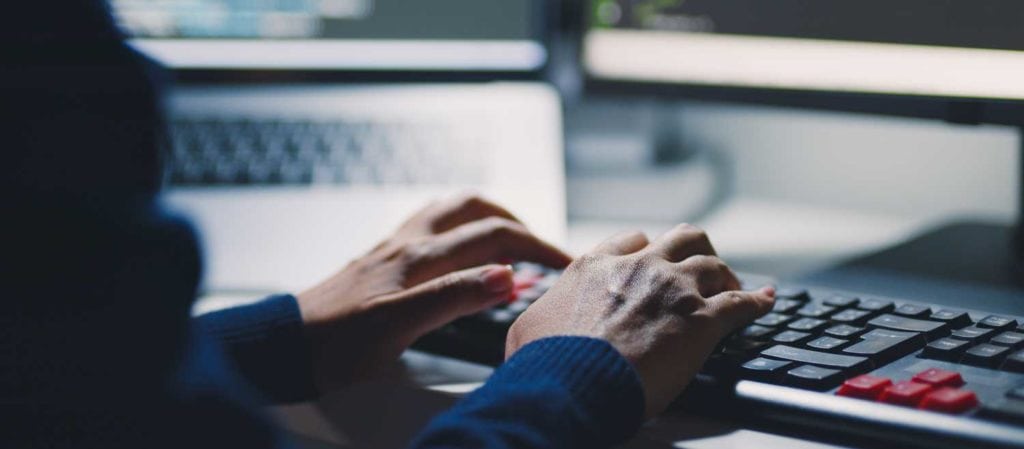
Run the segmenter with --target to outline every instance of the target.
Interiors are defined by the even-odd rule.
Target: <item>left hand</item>
[[[508,299],[512,290],[512,272],[508,266],[494,263],[503,260],[530,261],[561,269],[571,262],[570,256],[535,236],[517,219],[503,208],[476,196],[470,195],[432,204],[413,216],[395,233],[362,257],[353,261],[341,271],[314,287],[296,296],[312,347],[315,382],[322,394],[377,373],[395,361],[402,352],[419,337],[457,318],[490,308]]]

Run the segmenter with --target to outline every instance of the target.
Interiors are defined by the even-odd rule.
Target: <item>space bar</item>
[[[807,350],[783,345],[776,345],[762,352],[761,355],[769,357],[822,366],[846,369],[849,368],[864,368],[868,362],[868,359],[864,357],[840,355]]]

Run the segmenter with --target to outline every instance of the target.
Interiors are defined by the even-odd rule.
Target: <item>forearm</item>
[[[317,393],[313,382],[310,349],[303,327],[302,317],[295,299],[290,295],[275,295],[256,303],[210,313],[194,318],[198,327],[219,341],[238,373],[263,394],[266,399],[275,403],[294,402],[314,398]]]
[[[504,365],[498,369],[485,385],[467,397],[452,409],[434,420],[412,446],[419,449],[452,448],[589,448],[602,448],[623,442],[635,432],[641,423],[644,407],[644,399],[640,381],[630,364],[608,342],[582,337],[556,337],[537,341],[524,347]]]

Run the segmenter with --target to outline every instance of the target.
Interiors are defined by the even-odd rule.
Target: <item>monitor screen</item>
[[[591,0],[587,9],[588,23],[583,40],[583,65],[588,76],[598,80],[686,84],[693,85],[922,96],[931,97],[1024,100],[1024,2],[1013,0]]]
[[[548,56],[541,43],[536,2],[531,0],[111,0],[114,14],[121,27],[131,36],[131,44],[171,67],[199,69],[281,69],[519,71],[533,71],[544,65]]]

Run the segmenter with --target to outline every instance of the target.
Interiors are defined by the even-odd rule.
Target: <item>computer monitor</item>
[[[1024,137],[1024,26],[1024,1],[1010,0],[585,0],[580,54],[588,92],[666,95],[677,94],[690,98],[759,103],[940,119],[961,123],[989,123],[1019,126]],[[1020,200],[1021,215],[1015,245],[1000,239],[992,248],[1016,248],[1017,271],[1011,273],[1013,284],[1024,282],[1024,182],[1022,178]],[[947,232],[952,238],[936,239],[938,253],[963,254],[948,249],[982,240],[963,239],[964,233]],[[920,252],[909,251],[911,259],[920,259]],[[1024,151],[1022,147],[1021,172],[1024,179]],[[984,265],[984,271],[1005,270]],[[1002,260],[994,254],[984,259]]]
[[[113,12],[120,25],[132,36],[131,44],[169,67],[185,70],[285,70],[463,72],[535,72],[547,63],[547,54],[543,43],[541,2],[533,0],[259,0],[112,0]]]
[[[591,87],[670,88],[697,96],[943,118],[955,121],[1024,124],[1019,105],[1024,103],[1024,27],[1020,26],[1024,3],[1016,0],[857,0],[591,0],[586,10],[587,22],[583,37],[582,62]]]

